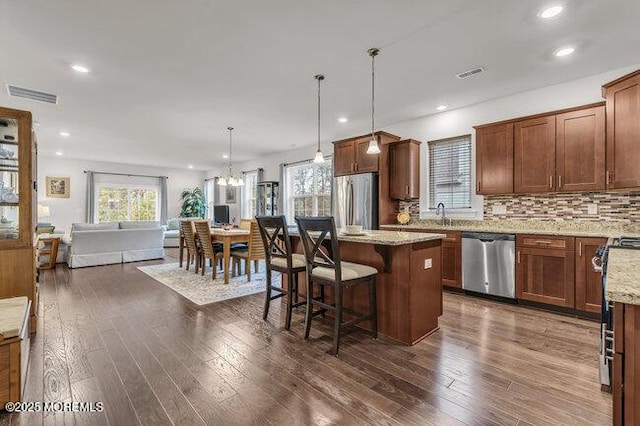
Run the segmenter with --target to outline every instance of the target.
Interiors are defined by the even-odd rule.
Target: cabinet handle
[[[611,171],[607,171],[606,174],[606,184],[607,186],[610,185],[611,179]]]
[[[582,257],[582,242],[579,242],[579,248],[578,246],[579,250],[578,249],[579,254],[578,252],[579,257]]]
[[[549,188],[552,189],[553,187],[553,176],[552,174],[549,178]]]
[[[480,190],[480,181],[477,181],[477,192],[481,191]]]
[[[536,240],[535,243],[537,244],[544,245],[548,245],[552,244],[552,241],[544,240]]]
[[[406,188],[406,195],[409,195],[409,185],[407,185]]]
[[[354,164],[355,166],[355,163],[351,163],[351,169],[350,167],[351,172],[355,171]]]
[[[521,257],[519,249],[517,252],[517,263],[520,264],[521,262]]]
[[[560,175],[558,175],[558,188],[561,188],[562,186],[562,176]]]
[[[358,165],[359,164],[355,163],[354,164],[355,171],[358,171]]]

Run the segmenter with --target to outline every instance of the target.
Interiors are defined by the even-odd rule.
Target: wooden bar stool
[[[376,278],[378,271],[370,266],[342,261],[340,257],[340,249],[333,217],[296,217],[305,255],[307,284],[307,303],[304,339],[308,338],[310,332],[312,317],[322,314],[329,310],[334,312],[334,338],[331,353],[337,356],[339,348],[340,330],[365,320],[370,320],[372,337],[377,339],[377,317]],[[357,284],[368,284],[369,313],[365,314],[343,307],[343,289]],[[333,287],[335,300],[333,304],[326,303],[323,298],[313,298],[313,284],[319,284],[321,293],[325,286]],[[322,245],[329,237],[330,251],[322,250]],[[343,313],[356,317],[343,323]],[[313,306],[317,306],[321,309],[314,311]]]
[[[292,308],[307,304],[306,300],[300,302],[298,296],[298,274],[306,271],[306,263],[303,255],[293,253],[286,222],[285,216],[260,216],[256,218],[264,248],[266,268],[267,286],[263,316],[263,321],[267,319],[271,301],[286,296],[287,309],[285,323],[285,329],[290,330]],[[272,285],[272,271],[279,272],[286,275],[288,279],[288,289]],[[272,291],[279,293],[272,296]]]

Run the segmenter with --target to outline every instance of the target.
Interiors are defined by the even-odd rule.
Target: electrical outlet
[[[497,215],[505,215],[506,213],[506,206],[502,204],[494,204],[492,207],[492,214]]]
[[[426,259],[425,258],[424,265],[424,269],[428,269],[432,268],[432,259],[430,258]]]
[[[589,203],[591,204],[587,204],[587,211],[588,215],[597,215],[598,213],[598,204],[594,203]]]

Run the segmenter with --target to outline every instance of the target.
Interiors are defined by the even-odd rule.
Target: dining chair
[[[259,260],[265,259],[265,252],[262,239],[260,233],[257,222],[255,220],[250,222],[250,232],[248,244],[246,250],[240,249],[235,249],[232,247],[231,253],[234,263],[234,268],[238,267],[238,273],[240,273],[240,264],[243,259],[245,262],[245,272],[247,275],[248,281],[251,281],[251,262],[253,261],[256,273],[258,272],[259,266]]]
[[[292,309],[299,306],[306,305],[306,299],[299,302],[298,289],[298,274],[306,271],[305,255],[293,253],[292,246],[288,232],[285,216],[257,216],[256,219],[262,240],[265,254],[266,272],[266,293],[263,314],[263,320],[267,320],[271,301],[281,298],[286,296],[286,306],[285,329],[290,330]],[[288,288],[272,285],[272,272],[280,273],[287,276]],[[272,291],[276,292],[276,295],[272,295]]]
[[[217,245],[213,242],[210,227],[210,222],[206,220],[201,220],[197,221],[194,221],[197,237],[201,248],[200,254],[201,258],[202,274],[204,277],[206,261],[209,258],[212,269],[212,279],[216,279],[218,263],[223,257],[223,253]]]
[[[187,251],[186,266],[186,270],[189,270],[190,263],[195,263],[195,273],[198,273],[199,268],[200,256],[200,249],[198,246],[194,225],[192,220],[184,220],[180,222],[180,226],[181,232],[184,237],[184,241]]]
[[[334,356],[338,354],[341,330],[362,321],[370,320],[372,337],[377,339],[377,316],[376,279],[378,271],[370,266],[341,260],[339,243],[333,217],[295,217],[297,222],[305,256],[307,285],[306,291],[307,301],[304,338],[308,339],[310,332],[312,317],[322,314],[328,311],[334,311],[334,329],[333,344],[331,352]],[[369,312],[365,314],[343,307],[343,295],[344,289],[359,284],[368,284]],[[326,287],[333,288],[334,303],[328,304],[323,297],[317,298],[313,297],[314,284],[319,284],[322,296],[322,289]],[[356,318],[343,322],[344,312]],[[323,245],[328,243],[329,250],[323,249]],[[321,308],[314,311],[314,306]]]

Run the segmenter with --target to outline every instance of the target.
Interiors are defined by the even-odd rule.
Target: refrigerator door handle
[[[347,201],[347,224],[345,225],[353,225],[354,220],[353,215],[354,217],[354,207],[353,203],[354,195],[353,183],[351,179],[350,178],[348,182]]]

